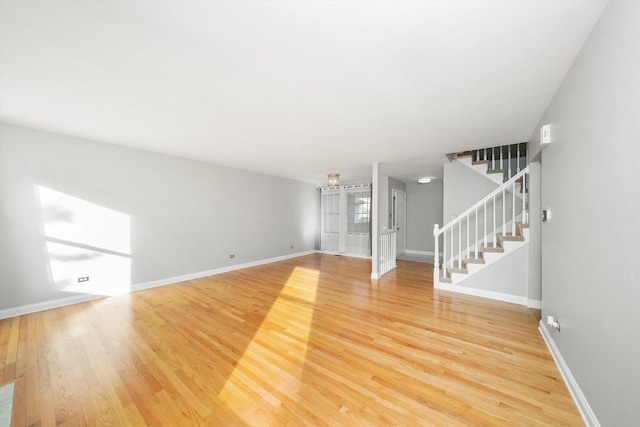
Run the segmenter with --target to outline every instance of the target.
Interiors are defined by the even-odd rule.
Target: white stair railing
[[[378,238],[378,262],[379,266],[378,271],[379,277],[396,268],[396,231],[392,230],[390,231],[386,231],[380,234]]]
[[[529,166],[526,167],[471,207],[441,228],[436,223],[433,230],[435,242],[434,275],[434,283],[451,281],[451,271],[458,272],[464,269],[464,259],[479,258],[478,253],[485,248],[498,248],[498,236],[516,236],[517,228],[516,223],[528,224],[529,216],[528,209],[528,198]],[[441,246],[443,250],[442,264],[439,255]],[[515,196],[517,192],[522,192],[521,199]],[[443,273],[440,272],[441,263]]]

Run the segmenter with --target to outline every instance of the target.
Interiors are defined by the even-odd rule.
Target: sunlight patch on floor
[[[12,407],[13,399],[14,384],[10,383],[0,387],[0,427],[9,427],[11,424]]]
[[[282,403],[273,392],[277,391],[297,400],[296,395],[299,389],[306,355],[318,285],[319,271],[297,266],[292,273],[240,359],[219,394],[220,399],[226,403],[240,416],[247,419],[266,401],[277,408]],[[284,357],[288,359],[287,366],[293,360],[300,365],[297,370],[281,369]]]

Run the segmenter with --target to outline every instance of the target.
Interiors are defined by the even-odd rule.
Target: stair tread
[[[488,252],[501,253],[505,251],[498,241],[498,243],[494,246],[493,243],[488,243],[487,246],[482,246],[480,250],[480,251],[484,252]]]
[[[499,174],[504,174],[504,170],[502,169],[497,169],[493,170],[489,170],[488,169],[487,174],[496,174],[501,173]]]
[[[462,152],[456,153],[456,157],[458,158],[463,157],[469,157],[473,156],[473,152],[471,151],[464,151],[466,152]]]
[[[439,280],[441,284],[442,283],[447,283],[451,284],[452,282],[451,277],[449,276],[445,278],[441,275]]]
[[[524,237],[520,235],[514,235],[510,234],[502,235],[501,234],[497,236],[497,239],[503,241],[524,241]]]
[[[488,164],[489,162],[489,160],[476,160],[478,161],[474,161],[473,160],[472,165],[477,165]]]
[[[474,258],[465,258],[465,262],[467,263],[476,264],[485,264],[485,261],[482,255],[482,251],[478,251],[478,258],[472,257]],[[474,256],[474,254],[469,255],[472,256]]]

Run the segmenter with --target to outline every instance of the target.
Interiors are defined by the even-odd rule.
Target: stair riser
[[[466,266],[467,274],[457,273],[452,273],[449,277],[451,280],[451,284],[456,285],[462,283],[465,279],[495,263],[503,261],[507,262],[508,255],[509,255],[520,248],[528,244],[528,240],[524,242],[506,242],[505,251],[504,253],[497,253],[489,252],[484,254],[485,264],[467,264]]]

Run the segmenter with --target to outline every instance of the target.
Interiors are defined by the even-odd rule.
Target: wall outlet
[[[557,319],[553,316],[547,316],[547,325],[556,329],[559,331],[560,331],[560,325]]]
[[[229,257],[230,258],[232,259],[235,258],[235,254],[230,254]]]
[[[80,282],[88,282],[89,280],[89,276],[84,276],[82,277],[78,277],[77,281]]]

